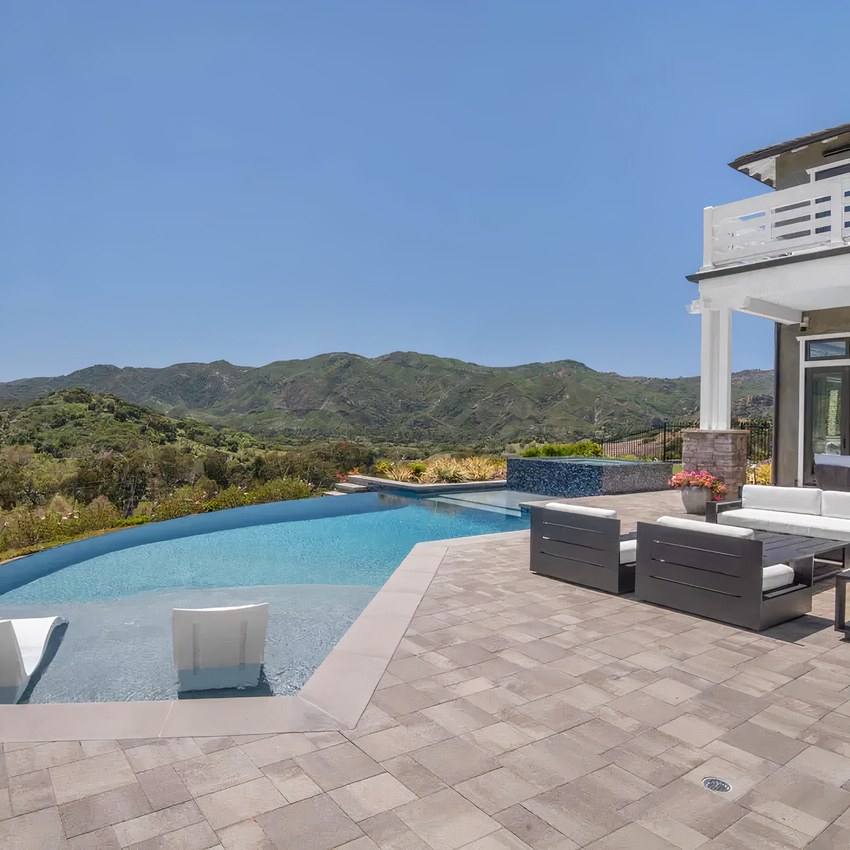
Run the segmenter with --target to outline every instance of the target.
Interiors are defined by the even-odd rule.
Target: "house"
[[[699,271],[687,279],[699,285],[699,296],[688,309],[701,316],[701,430],[689,432],[685,439],[684,460],[704,461],[709,454],[716,455],[714,468],[740,466],[742,436],[730,431],[732,311],[746,312],[775,322],[775,406],[774,483],[789,486],[814,484],[814,453],[850,455],[850,123],[748,153],[728,165],[776,191],[704,210],[704,260]]]

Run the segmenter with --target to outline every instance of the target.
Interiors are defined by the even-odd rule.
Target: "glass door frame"
[[[798,443],[798,467],[797,482],[798,486],[811,486],[815,484],[813,475],[812,428],[812,380],[809,373],[828,371],[842,371],[842,454],[850,454],[850,382],[850,358],[822,358],[807,360],[807,341],[850,339],[850,332],[846,331],[839,333],[823,334],[797,337],[800,348]]]
[[[841,401],[841,409],[839,413],[839,434],[841,442],[841,455],[847,454],[850,446],[850,365],[837,365],[833,363],[809,367],[805,370],[804,431],[803,485],[817,486],[814,477],[814,453],[812,444],[814,425],[813,418],[814,412],[813,397],[815,377],[826,373],[836,374],[840,379]]]

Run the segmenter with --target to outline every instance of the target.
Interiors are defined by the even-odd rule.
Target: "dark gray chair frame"
[[[762,593],[763,544],[759,540],[726,536],[648,523],[637,523],[638,538],[635,594],[640,600],[752,630],[760,631],[810,612],[812,607],[813,561],[812,555],[789,561],[796,575],[792,586]]]
[[[634,590],[635,564],[620,564],[620,519],[573,513],[532,505],[531,510],[531,541],[530,568],[532,572],[615,594],[629,593]]]

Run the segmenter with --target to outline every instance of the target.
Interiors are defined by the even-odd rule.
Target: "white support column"
[[[701,315],[701,373],[700,396],[700,429],[705,430],[729,430],[731,422],[731,327],[732,311],[726,307],[719,309],[703,309]]]

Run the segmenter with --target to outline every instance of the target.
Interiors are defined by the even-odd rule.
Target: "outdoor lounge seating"
[[[531,571],[588,587],[619,594],[634,591],[636,540],[620,540],[620,523],[615,510],[592,508],[550,501],[543,506],[531,505]]]
[[[255,687],[259,684],[263,662],[268,618],[268,603],[234,607],[173,610],[173,640],[174,658],[178,673],[179,689],[183,691]]]
[[[833,539],[850,543],[850,492],[797,487],[778,487],[762,485],[744,485],[742,493],[742,499],[708,504],[706,520],[721,525]]]
[[[638,553],[635,580],[635,594],[640,600],[758,631],[806,614],[812,608],[813,559],[811,555],[793,560],[788,564],[763,564],[763,543],[755,538],[752,529],[713,525],[690,519],[661,517],[656,524],[638,523]]]
[[[19,701],[43,659],[51,636],[58,626],[67,623],[65,619],[58,617],[34,618],[0,620],[0,704],[14,704]]]

